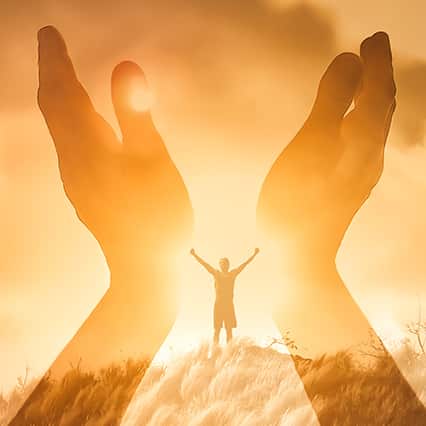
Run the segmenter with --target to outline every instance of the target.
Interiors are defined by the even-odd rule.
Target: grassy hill
[[[303,425],[317,424],[339,426],[352,425],[399,425],[426,426],[426,416],[424,408],[404,393],[393,361],[372,352],[372,361],[367,367],[360,365],[348,352],[309,360],[298,357],[292,358],[271,348],[262,348],[246,340],[237,340],[225,347],[213,349],[205,344],[195,351],[183,355],[167,367],[151,367],[146,374],[149,362],[130,360],[120,365],[113,365],[98,372],[85,372],[79,367],[72,368],[59,382],[46,375],[39,384],[36,396],[15,425],[26,426],[118,425],[126,411],[123,426],[146,425],[152,426],[171,425],[230,425],[234,426]],[[426,400],[426,359],[406,343],[398,353],[398,361],[420,397]],[[34,387],[33,383],[25,387],[20,386],[7,396],[0,397],[0,425],[5,426]],[[294,367],[299,373],[319,417],[315,415]],[[130,406],[125,410],[133,396]]]

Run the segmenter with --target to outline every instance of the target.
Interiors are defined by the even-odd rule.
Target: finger
[[[394,100],[391,106],[385,121],[384,131],[384,135],[385,141],[386,141],[390,131],[391,126],[394,113],[396,109],[396,101]]]
[[[323,76],[319,85],[318,93],[310,116],[309,120],[313,125],[321,127],[328,126],[339,126],[341,121],[352,102],[357,89],[360,83],[362,72],[362,68],[360,59],[357,55],[349,53],[343,53],[335,58],[329,66]]]
[[[396,90],[393,73],[392,56],[389,38],[387,34],[383,32],[379,32],[368,38],[362,42],[360,50],[361,57],[363,64],[363,76],[361,89],[356,101],[354,112],[354,117],[369,135],[382,141],[386,141],[387,136],[390,126],[395,105],[395,98]]]
[[[122,133],[124,145],[133,150],[151,154],[163,148],[162,141],[155,128],[150,115],[150,106],[151,97],[143,71],[137,64],[129,61],[125,61],[116,66],[113,72],[111,85],[112,91],[112,98],[116,114]]]
[[[38,33],[39,51],[39,84],[38,99],[41,110],[47,119],[53,114],[72,115],[85,113],[88,109],[92,109],[92,105],[88,96],[84,89],[79,82],[77,78],[63,38],[56,28],[49,26],[42,28]]]

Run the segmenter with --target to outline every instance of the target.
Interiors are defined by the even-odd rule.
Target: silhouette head
[[[227,258],[221,258],[219,261],[219,265],[222,271],[224,272],[228,272],[230,265],[229,259]]]

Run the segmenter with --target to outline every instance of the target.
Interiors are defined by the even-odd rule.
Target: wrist
[[[303,278],[318,281],[325,277],[329,277],[332,275],[338,275],[335,260],[335,252],[323,246],[312,244],[303,244],[288,240],[283,243],[275,245],[273,258],[278,259],[279,264],[279,268],[285,271],[286,275],[299,279]]]
[[[314,266],[326,264],[334,264],[344,233],[327,225],[322,227],[318,224],[312,223],[308,223],[303,226],[287,226],[283,228],[267,229],[263,229],[264,237],[269,241],[274,241],[274,248],[282,252],[285,257],[292,260],[292,263],[301,264],[305,264]]]
[[[154,250],[136,251],[121,251],[109,252],[106,258],[110,272],[110,290],[116,294],[124,293],[131,298],[136,296],[137,300],[155,293],[155,288],[167,289],[173,296],[176,279],[177,260],[175,256],[168,254],[163,250],[152,249]]]
[[[146,258],[141,257],[132,262],[115,260],[110,269],[110,285],[107,295],[107,304],[114,305],[122,311],[124,315],[132,319],[137,318],[136,322],[147,321],[152,324],[152,328],[160,328],[168,331],[175,321],[178,309],[178,289],[175,265],[160,259]]]
[[[275,254],[277,274],[274,281],[278,284],[272,291],[274,292],[273,305],[274,317],[280,329],[284,332],[289,331],[298,344],[299,348],[306,348],[310,354],[319,354],[329,351],[344,350],[357,347],[369,339],[370,325],[343,282],[336,268],[335,257],[324,251],[317,249],[313,250],[313,245],[293,246],[286,244],[274,248]]]

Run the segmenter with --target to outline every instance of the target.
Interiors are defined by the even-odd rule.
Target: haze
[[[338,264],[344,280],[379,333],[399,336],[406,322],[416,318],[419,300],[426,302],[425,285],[426,265],[423,260],[426,249],[426,189],[424,137],[426,86],[426,53],[424,49],[426,5],[418,0],[408,8],[404,2],[333,1],[281,2],[277,0],[245,2],[204,1],[201,7],[197,2],[129,1],[82,2],[69,3],[44,0],[30,6],[7,0],[2,5],[0,45],[4,54],[0,71],[0,236],[0,283],[2,291],[0,302],[0,388],[8,389],[29,365],[32,374],[40,374],[51,362],[101,297],[108,283],[107,268],[95,240],[78,221],[61,187],[53,144],[36,105],[37,72],[36,55],[36,31],[44,25],[53,24],[63,32],[82,82],[91,94],[98,110],[115,126],[110,100],[109,79],[115,63],[130,58],[143,66],[154,95],[152,115],[189,188],[196,216],[195,247],[212,262],[226,254],[236,264],[256,245],[255,210],[258,189],[272,161],[302,123],[313,99],[318,79],[329,60],[341,50],[355,49],[363,37],[382,28],[390,34],[395,54],[396,76],[399,87],[398,110],[388,146],[384,175],[369,201],[355,219],[341,250]],[[183,301],[198,300],[196,306],[182,317],[175,332],[187,344],[211,331],[207,328],[213,294],[210,281],[188,257],[182,260]],[[251,272],[241,276],[238,286],[241,332],[260,337],[275,330],[267,319],[255,328],[246,312],[258,312],[265,301],[259,284],[269,266],[267,258],[254,264]],[[188,328],[189,318],[198,318],[196,329]]]

